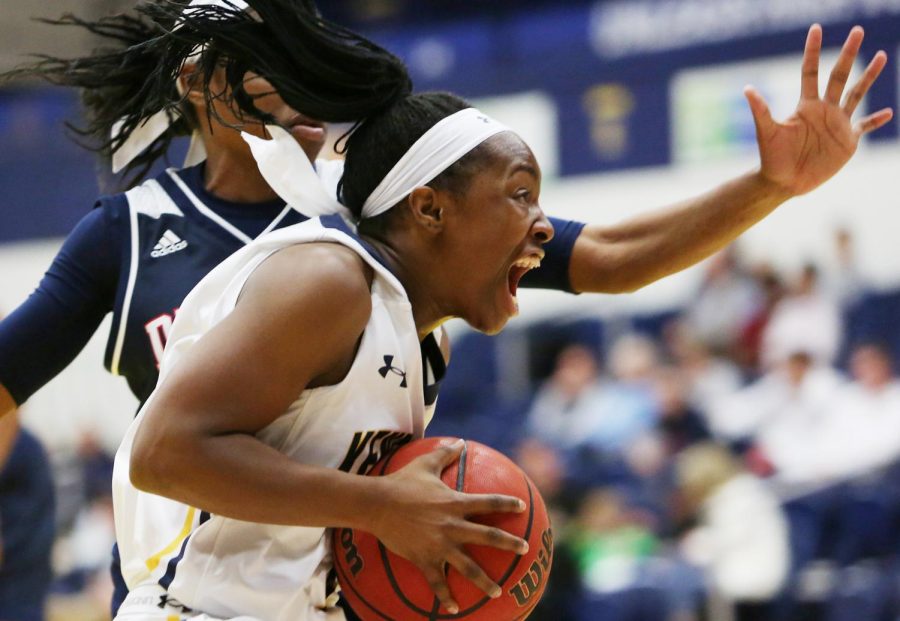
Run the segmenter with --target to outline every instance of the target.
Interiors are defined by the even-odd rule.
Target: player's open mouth
[[[515,299],[517,294],[517,290],[519,283],[526,273],[533,269],[540,267],[541,259],[538,255],[532,255],[520,259],[513,263],[509,269],[508,274],[508,286],[510,295]]]

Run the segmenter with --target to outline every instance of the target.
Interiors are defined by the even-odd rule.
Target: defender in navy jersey
[[[98,205],[111,224],[120,243],[121,258],[117,262],[122,268],[119,276],[113,313],[113,322],[107,347],[106,364],[111,373],[126,377],[133,392],[143,401],[156,384],[157,370],[175,314],[185,296],[202,277],[238,249],[267,232],[306,220],[306,216],[279,200],[249,205],[238,205],[218,198],[203,188],[203,164],[180,171],[169,170],[122,195],[101,199]]]

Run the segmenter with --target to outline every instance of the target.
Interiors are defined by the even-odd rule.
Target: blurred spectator
[[[597,424],[586,438],[589,445],[593,448],[612,453],[621,453],[627,451],[630,445],[652,431],[656,423],[657,412],[652,383],[659,365],[658,349],[652,339],[634,334],[626,334],[616,339],[609,351],[609,365],[610,375],[603,383],[603,403],[596,416]]]
[[[558,354],[554,372],[538,391],[527,417],[527,426],[530,433],[554,445],[564,448],[572,447],[582,440],[584,434],[575,426],[583,423],[584,419],[589,419],[593,403],[600,398],[599,367],[595,355],[585,347],[574,345],[564,349]]]
[[[609,352],[609,370],[612,376],[618,381],[633,386],[640,386],[648,388],[652,382],[656,371],[660,363],[658,349],[655,343],[650,338],[636,334],[626,334],[616,339]]]
[[[685,319],[687,325],[696,338],[717,353],[728,353],[736,341],[742,328],[761,305],[761,296],[754,282],[740,270],[733,245],[711,258],[708,263],[704,281],[700,289],[686,310]]]
[[[82,435],[76,453],[71,460],[60,464],[71,480],[67,489],[60,493],[69,497],[67,503],[76,510],[66,521],[55,552],[58,590],[76,592],[86,588],[90,599],[101,609],[105,609],[112,595],[112,586],[109,574],[109,552],[115,542],[111,489],[112,481],[113,458],[105,452],[95,436],[87,431]]]
[[[841,308],[845,309],[857,303],[865,292],[865,283],[857,263],[852,233],[846,228],[838,228],[835,232],[834,237],[836,266],[830,280],[832,294]]]
[[[709,347],[699,340],[684,322],[674,322],[667,327],[665,334],[669,350],[683,376],[690,406],[707,416],[713,405],[718,399],[736,392],[742,384],[740,371],[734,364],[725,358],[714,356]]]
[[[624,497],[614,491],[598,489],[590,492],[585,496],[577,514],[568,539],[585,587],[591,591],[603,593],[619,591],[635,586],[647,562],[657,550],[658,542],[652,532],[646,526],[640,516],[629,507]]]
[[[684,372],[676,368],[669,367],[660,370],[656,376],[654,384],[654,393],[659,415],[657,426],[657,432],[662,441],[666,456],[670,457],[697,442],[709,439],[710,433],[702,415],[689,404],[687,396],[688,385]]]
[[[787,360],[753,384],[720,401],[712,418],[715,430],[719,436],[729,439],[752,438],[755,447],[754,464],[760,474],[775,474],[781,484],[798,485],[822,484],[825,480],[821,465],[821,432],[833,413],[832,402],[844,380],[838,373],[827,367],[816,367],[810,355],[796,351]]]
[[[809,354],[817,364],[826,365],[832,364],[838,352],[842,336],[841,318],[836,300],[825,293],[820,285],[818,268],[811,264],[807,264],[788,295],[778,302],[764,331],[761,357],[764,369],[770,369],[787,360],[790,355],[799,351]]]
[[[530,434],[565,450],[588,447],[604,452],[620,452],[631,442],[652,428],[654,417],[653,405],[647,387],[622,383],[601,376],[597,359],[591,351],[582,346],[575,345],[566,348],[559,354],[554,372],[538,392],[527,417],[527,427]],[[630,354],[623,353],[618,357],[622,368],[632,373]]]
[[[843,478],[864,474],[900,459],[900,382],[894,377],[890,355],[884,347],[878,344],[865,344],[856,347],[851,354],[850,367],[853,381],[844,386],[833,402],[834,415],[829,421],[820,451],[824,458],[823,468],[828,468],[832,478]]]
[[[785,582],[789,566],[788,532],[786,522],[776,497],[762,482],[743,470],[726,448],[710,443],[690,447],[677,458],[676,467],[678,484],[685,508],[697,514],[700,525],[685,538],[682,548],[688,559],[705,569],[709,586],[719,596],[735,604],[738,618],[770,619],[770,601],[776,597]]]
[[[748,374],[755,375],[761,371],[762,367],[761,357],[763,345],[763,336],[775,309],[785,294],[785,290],[779,274],[769,265],[763,264],[756,267],[753,271],[754,278],[762,295],[762,304],[742,327],[735,349],[735,356],[737,361]]]
[[[0,618],[4,621],[43,621],[46,602],[52,579],[50,560],[55,531],[54,492],[52,476],[47,456],[37,439],[24,429],[19,431],[11,455],[0,473],[0,545],[2,549],[0,560]]]
[[[533,481],[544,499],[551,513],[551,520],[556,528],[564,527],[568,518],[568,514],[574,511],[577,501],[574,497],[576,493],[567,487],[567,478],[566,465],[562,456],[559,451],[536,438],[526,438],[517,447],[515,453],[515,461]]]

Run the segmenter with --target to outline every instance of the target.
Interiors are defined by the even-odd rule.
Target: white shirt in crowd
[[[791,296],[782,300],[776,305],[771,318],[764,331],[761,355],[764,368],[770,369],[787,360],[789,356],[797,352],[803,352],[809,354],[817,364],[828,365],[833,363],[839,350],[842,334],[841,316],[837,304],[833,299],[817,293],[807,295]]]

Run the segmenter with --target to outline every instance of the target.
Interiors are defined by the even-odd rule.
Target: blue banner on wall
[[[400,54],[408,62],[419,90],[451,90],[468,97],[494,96],[532,90],[546,91],[558,104],[561,174],[570,175],[666,164],[672,162],[670,86],[675,76],[684,69],[792,54],[798,58],[797,77],[799,92],[799,60],[808,26],[816,20],[825,26],[824,47],[838,48],[854,23],[866,27],[866,39],[861,55],[866,63],[879,48],[887,51],[891,62],[869,95],[870,110],[898,104],[897,74],[894,56],[900,43],[900,4],[894,0],[730,0],[617,0],[593,5],[543,6],[492,20],[464,21],[427,26],[388,28],[368,33],[376,40]],[[896,140],[899,128],[895,122],[871,137],[874,141]]]

